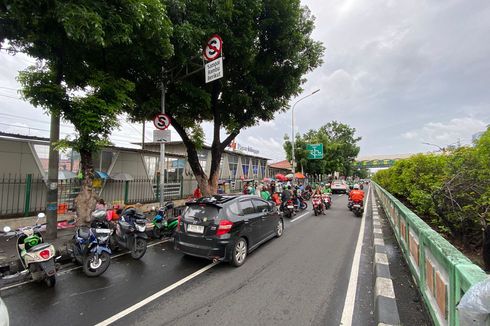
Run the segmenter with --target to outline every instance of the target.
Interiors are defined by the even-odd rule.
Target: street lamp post
[[[294,143],[294,109],[297,104],[301,101],[311,96],[320,91],[320,89],[317,89],[311,93],[301,98],[294,103],[292,107],[292,136],[291,140],[292,146],[292,167],[293,178],[292,180],[294,185],[295,177],[295,153],[294,148],[295,150]]]

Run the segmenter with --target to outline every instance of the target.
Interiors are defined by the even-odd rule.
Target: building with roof
[[[274,177],[275,175],[280,174],[286,175],[292,173],[292,167],[291,163],[287,160],[283,160],[278,162],[269,164],[268,168],[268,172],[270,177]]]

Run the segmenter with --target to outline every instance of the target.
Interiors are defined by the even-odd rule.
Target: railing
[[[464,293],[473,285],[485,279],[487,275],[477,266],[403,204],[379,185],[373,182],[374,187],[391,224],[401,249],[413,276],[417,283],[433,320],[436,325],[459,325],[459,319],[456,307]]]
[[[41,175],[35,177],[31,174],[23,176],[14,174],[4,174],[0,179],[0,217],[8,218],[10,217],[31,216],[37,213],[45,210],[47,191],[46,183]],[[124,203],[128,204],[141,203],[149,203],[158,201],[158,197],[155,192],[153,182],[146,178],[136,178],[138,179],[125,181],[108,179],[104,182],[100,183],[101,187],[95,189],[102,198],[108,203]],[[58,213],[64,213],[68,210],[74,209],[75,205],[75,199],[80,191],[81,187],[81,180],[77,179],[58,180]],[[169,183],[164,185],[164,196],[165,200],[173,200],[182,198],[182,188],[180,183]]]

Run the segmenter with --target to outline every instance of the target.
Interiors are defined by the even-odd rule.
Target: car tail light
[[[45,249],[46,250],[43,250],[38,254],[42,257],[40,258],[47,259],[49,258],[51,254],[49,250]]]
[[[178,217],[177,230],[179,232],[180,232],[181,218],[180,214]]]
[[[221,220],[218,227],[216,235],[218,236],[223,235],[229,233],[232,227],[233,224],[234,223],[228,220]]]

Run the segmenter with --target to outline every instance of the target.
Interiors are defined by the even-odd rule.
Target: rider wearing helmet
[[[350,191],[349,196],[349,200],[355,202],[360,202],[362,205],[364,197],[364,193],[360,188],[358,184],[355,184],[352,191]]]

